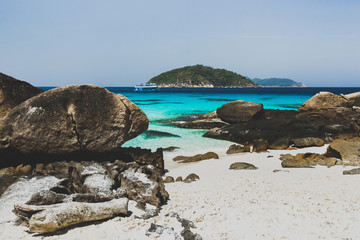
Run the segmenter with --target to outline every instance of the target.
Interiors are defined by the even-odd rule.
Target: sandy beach
[[[166,189],[170,195],[170,199],[158,216],[145,220],[135,217],[139,211],[135,206],[135,202],[130,201],[129,210],[133,212],[130,217],[117,217],[101,223],[86,225],[64,231],[56,235],[44,236],[28,233],[25,226],[12,226],[15,217],[10,208],[1,208],[1,214],[12,214],[11,221],[1,224],[0,239],[133,239],[174,239],[173,235],[168,234],[145,236],[146,232],[152,223],[174,228],[175,232],[182,227],[175,219],[165,215],[171,212],[176,212],[180,217],[193,221],[196,227],[192,231],[200,234],[205,239],[360,239],[360,211],[360,189],[357,183],[360,177],[356,175],[343,175],[342,171],[352,167],[335,166],[330,168],[319,166],[312,168],[281,168],[280,154],[289,153],[293,154],[309,152],[322,153],[326,151],[327,146],[316,147],[293,150],[270,150],[264,153],[248,153],[229,155],[225,153],[226,149],[211,149],[219,154],[220,159],[212,159],[194,163],[181,164],[172,162],[172,158],[179,153],[165,153],[165,166],[168,171],[165,176],[181,177],[185,178],[189,173],[196,173],[201,179],[191,183],[176,182],[166,184]],[[229,166],[235,162],[247,162],[255,165],[258,170],[229,170]]]

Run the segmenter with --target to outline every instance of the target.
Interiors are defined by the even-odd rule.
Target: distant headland
[[[298,87],[305,87],[305,85],[290,79],[278,78],[261,79],[255,78],[253,80],[240,74],[224,69],[218,69],[198,64],[199,65],[187,66],[171,70],[160,74],[150,79],[147,83],[150,84],[156,84],[160,87],[191,88],[234,87]]]

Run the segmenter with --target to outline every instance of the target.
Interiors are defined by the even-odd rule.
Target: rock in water
[[[16,79],[6,75],[0,72],[0,118],[4,117],[16,106],[28,99],[45,91],[35,87],[28,83]]]
[[[122,198],[120,199],[114,199],[108,202],[94,203],[83,203],[73,202],[42,206],[22,205],[15,205],[15,212],[20,215],[24,213],[32,214],[28,223],[30,232],[45,233],[49,233],[76,224],[84,222],[107,219],[121,214],[126,215],[128,214],[128,198]]]
[[[4,158],[9,156],[9,152],[13,152],[25,155],[64,155],[92,153],[105,153],[118,151],[121,145],[125,142],[137,136],[148,129],[148,119],[142,110],[124,96],[114,94],[103,88],[90,85],[73,85],[50,90],[38,95],[20,104],[11,111],[4,120],[4,126],[0,131],[0,152],[1,160],[0,167],[5,165]]]
[[[231,124],[244,122],[249,120],[257,113],[263,110],[263,105],[259,103],[247,102],[248,101],[237,100],[239,101],[234,101],[223,105],[217,109],[217,114],[220,119]]]

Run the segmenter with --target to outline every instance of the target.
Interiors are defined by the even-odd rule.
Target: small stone
[[[164,178],[164,183],[173,183],[174,182],[174,178],[171,176],[166,176],[165,180]]]
[[[183,180],[181,176],[180,176],[178,177],[177,177],[175,181],[178,182],[182,182]]]
[[[193,173],[192,173],[188,175],[184,180],[185,183],[189,183],[197,180],[200,180],[199,176]]]
[[[234,170],[255,170],[258,168],[253,165],[245,162],[237,162],[232,164],[231,164],[229,168],[229,169]]]
[[[360,174],[360,168],[353,168],[355,169],[347,170],[343,171],[343,175],[351,175]]]
[[[237,153],[250,152],[250,146],[248,145],[243,146],[235,144],[234,144],[230,146],[226,153],[227,154],[233,154]]]

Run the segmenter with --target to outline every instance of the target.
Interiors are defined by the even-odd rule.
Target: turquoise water
[[[130,89],[114,89],[108,88],[113,92],[124,95],[139,106],[146,114],[150,121],[149,130],[153,130],[165,132],[181,136],[179,137],[164,137],[148,138],[144,133],[136,138],[131,140],[123,145],[127,147],[130,146],[146,148],[154,150],[159,147],[177,146],[186,151],[194,151],[206,149],[227,147],[231,145],[231,142],[206,138],[201,136],[208,130],[184,129],[166,125],[163,120],[185,117],[191,117],[191,114],[200,114],[214,111],[223,104],[236,100],[242,100],[261,103],[268,109],[284,109],[295,110],[316,93],[325,89],[311,89],[313,91],[297,89],[263,89],[259,90],[247,89],[242,89],[238,91],[231,89],[210,89],[207,91],[203,89],[182,90],[164,91],[149,93],[135,93]],[[359,91],[360,89],[347,89],[340,93],[345,93]]]

